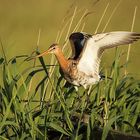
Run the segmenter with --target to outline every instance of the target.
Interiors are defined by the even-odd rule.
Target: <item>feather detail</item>
[[[106,33],[96,34],[89,38],[87,40],[84,47],[83,47],[82,51],[80,55],[80,59],[78,64],[77,66],[78,70],[87,74],[88,75],[93,75],[97,73],[99,73],[99,67],[100,61],[102,54],[103,53],[105,49],[114,48],[112,47],[117,47],[119,45],[123,45],[132,43],[137,40],[140,39],[140,34],[138,33],[133,32],[117,31],[118,32],[114,32]]]
[[[72,50],[72,57],[74,60],[79,59],[79,58],[84,47],[87,40],[91,37],[93,36],[86,33],[80,32],[74,32],[76,33],[72,33],[69,38]]]

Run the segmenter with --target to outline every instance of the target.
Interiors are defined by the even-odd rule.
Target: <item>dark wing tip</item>
[[[131,34],[132,36],[140,38],[140,33],[132,32]]]
[[[140,36],[140,33],[133,32],[132,35],[135,36]]]
[[[140,38],[140,33],[132,32],[131,36],[132,42],[135,41],[139,40]]]

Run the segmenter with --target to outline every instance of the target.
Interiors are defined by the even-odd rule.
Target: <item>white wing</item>
[[[140,39],[140,34],[132,32],[128,32],[118,31],[117,32],[103,33],[94,35],[90,38],[88,39],[82,52],[81,55],[79,62],[77,66],[78,70],[83,72],[87,74],[87,75],[91,75],[98,74],[99,72],[99,66],[101,54],[102,54],[104,50],[109,48],[116,47],[119,45],[129,44]]]
[[[140,40],[140,35],[139,33],[131,32],[117,31],[115,32],[105,33],[93,35],[93,39],[95,40],[96,44],[98,47],[102,47],[104,49],[115,47],[119,45],[121,45],[133,43],[133,42],[138,40],[139,38]]]

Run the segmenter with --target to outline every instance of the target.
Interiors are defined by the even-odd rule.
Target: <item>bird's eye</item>
[[[53,47],[52,50],[55,50],[55,47]]]

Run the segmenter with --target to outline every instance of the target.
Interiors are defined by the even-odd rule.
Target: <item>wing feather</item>
[[[82,32],[74,32],[76,33],[72,33],[69,38],[72,50],[72,58],[76,60],[77,59],[78,59],[83,49],[88,38],[92,36],[92,35],[87,34]]]
[[[140,39],[140,35],[139,33],[131,32],[115,31],[117,32],[112,32],[106,33],[96,34],[92,36],[92,37],[88,39],[83,50],[82,51],[79,62],[77,66],[78,70],[83,72],[87,74],[88,75],[92,75],[97,74],[99,73],[99,69],[100,59],[102,54],[105,49],[107,49],[119,46],[119,45],[123,45],[132,43],[137,40]]]
[[[95,41],[97,46],[103,49],[106,49],[114,47],[121,45],[123,45],[133,43],[133,42],[138,40],[139,38],[140,40],[140,35],[139,33],[131,32],[115,31],[117,32],[104,33],[93,35],[93,37]]]

